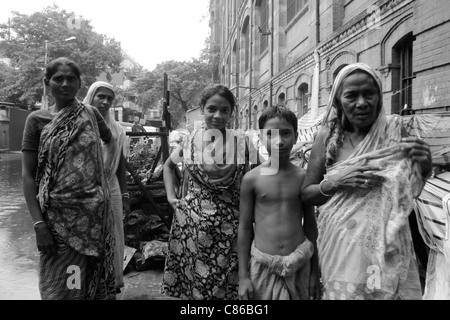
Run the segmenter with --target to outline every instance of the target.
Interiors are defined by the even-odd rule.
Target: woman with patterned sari
[[[102,140],[106,143],[111,139],[111,132],[100,114],[95,108],[83,104],[76,99],[76,95],[81,85],[81,75],[79,67],[72,61],[66,58],[59,58],[49,63],[46,69],[45,81],[55,99],[55,104],[48,110],[44,109],[33,112],[27,118],[23,139],[23,185],[25,198],[33,221],[36,234],[37,247],[40,252],[39,273],[39,288],[42,300],[71,300],[116,299],[113,258],[114,250],[113,222],[109,199],[109,191],[103,164],[102,147]]]
[[[91,85],[85,98],[82,103],[94,106],[101,114],[111,130],[112,136],[108,144],[103,144],[103,151],[104,167],[107,180],[109,184],[111,204],[114,218],[115,252],[114,257],[114,261],[116,276],[116,283],[117,293],[124,287],[123,275],[123,267],[125,243],[123,222],[124,214],[128,213],[130,209],[129,196],[127,190],[126,171],[124,153],[124,146],[126,139],[125,131],[115,120],[111,114],[110,111],[115,95],[113,88],[110,84],[102,81],[97,81]]]
[[[164,180],[168,201],[174,209],[174,212],[163,278],[162,292],[173,297],[193,300],[238,299],[238,274],[237,237],[239,218],[239,202],[240,186],[242,178],[249,168],[249,154],[246,150],[246,141],[244,133],[226,128],[235,107],[235,99],[229,88],[219,85],[205,90],[200,103],[204,117],[204,125],[194,130],[173,152],[166,162],[164,168]],[[184,176],[181,185],[181,197],[177,199],[174,180],[174,168],[181,160],[184,165]]]
[[[318,206],[318,243],[319,259],[323,288],[323,299],[345,300],[350,299],[421,299],[421,288],[417,264],[408,221],[408,217],[414,205],[414,200],[422,191],[424,182],[431,173],[432,164],[429,146],[419,139],[406,136],[401,117],[396,115],[386,116],[383,106],[381,79],[371,67],[361,63],[345,66],[338,75],[333,86],[323,126],[316,137],[312,150],[302,193],[305,202]]]

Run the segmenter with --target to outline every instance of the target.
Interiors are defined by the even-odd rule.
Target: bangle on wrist
[[[329,180],[327,179],[325,179],[321,181],[319,185],[319,190],[322,195],[326,197],[330,197],[332,196],[331,194],[327,194],[323,192],[322,187],[324,182],[325,184],[325,182]]]
[[[128,193],[123,193],[122,196],[122,198],[126,198],[129,199],[130,198],[130,194],[127,192]]]
[[[46,224],[46,222],[41,220],[42,221],[38,221],[33,224],[33,227],[35,230],[36,226],[37,226],[41,224]]]

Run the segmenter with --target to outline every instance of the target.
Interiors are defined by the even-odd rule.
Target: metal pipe
[[[249,25],[249,34],[250,40],[249,38],[250,46],[249,55],[250,53],[249,60],[250,63],[249,68],[249,105],[247,109],[248,111],[247,125],[247,129],[250,129],[251,122],[252,98],[251,99],[252,92],[252,88],[253,66],[253,36],[254,32],[253,28],[254,14],[254,4],[251,4],[251,11]]]
[[[42,80],[43,82],[43,91],[42,104],[41,108],[45,110],[49,109],[48,108],[47,99],[46,86],[45,79],[45,75]],[[48,40],[45,40],[45,46],[44,65],[44,75],[47,66],[48,48]]]
[[[270,74],[269,95],[269,107],[272,107],[273,103],[273,81],[274,71],[273,73],[274,65],[274,10],[275,12],[274,3],[275,2],[271,1],[271,18],[270,47]]]
[[[320,41],[320,0],[316,0],[316,23],[315,21],[316,27],[316,45],[318,45]]]

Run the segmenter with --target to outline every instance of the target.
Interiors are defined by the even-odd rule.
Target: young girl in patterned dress
[[[242,177],[249,170],[249,149],[243,132],[226,128],[235,108],[235,97],[226,86],[218,85],[204,91],[201,101],[201,106],[204,117],[204,124],[192,132],[174,151],[164,165],[164,180],[168,201],[175,211],[170,234],[168,254],[166,260],[163,279],[162,292],[168,295],[182,299],[203,300],[224,299],[233,300],[238,298],[238,278],[237,235],[239,219],[239,196]],[[177,198],[173,170],[180,161],[184,166],[183,179],[180,187],[181,196]]]

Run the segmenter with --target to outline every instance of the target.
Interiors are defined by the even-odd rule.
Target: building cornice
[[[369,29],[374,28],[378,28],[381,24],[388,16],[413,2],[414,0],[387,0],[380,1],[373,5],[379,8],[377,10],[369,11],[369,9],[374,9],[372,6],[365,12],[359,14],[340,28],[329,38],[319,43],[318,48],[319,53],[326,54],[337,46],[341,45],[350,40],[358,36]]]

